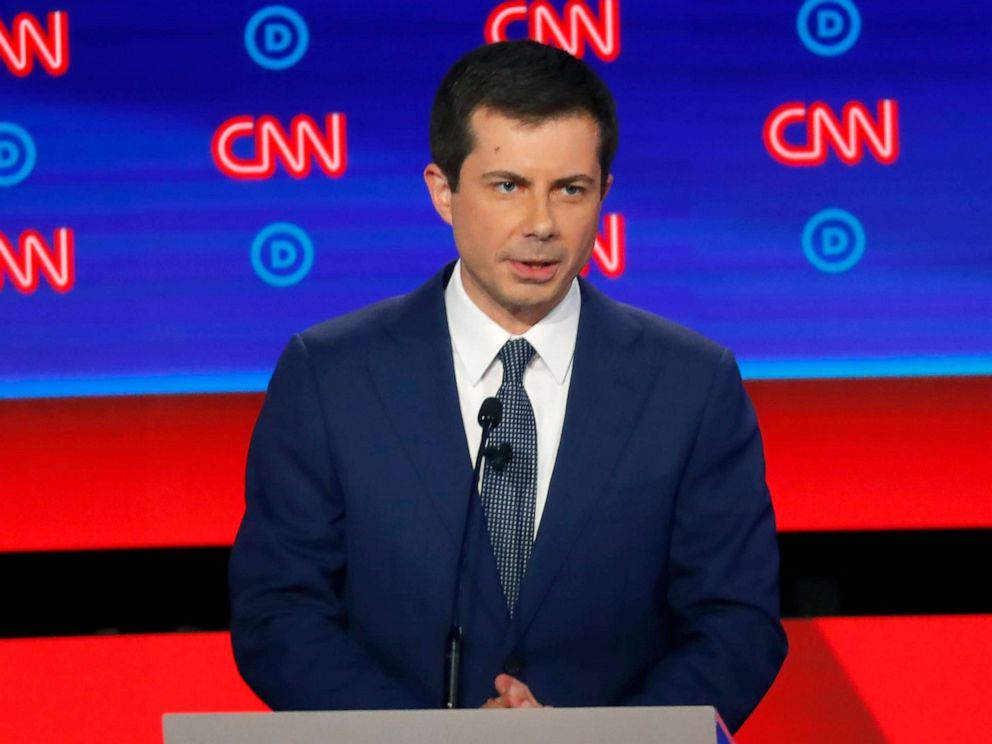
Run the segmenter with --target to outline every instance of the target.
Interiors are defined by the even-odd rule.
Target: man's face
[[[565,296],[573,278],[589,260],[597,232],[604,190],[598,157],[598,125],[588,114],[576,114],[531,125],[482,107],[473,113],[470,123],[476,145],[462,165],[458,192],[452,192],[441,170],[431,163],[424,173],[436,210],[453,228],[455,242],[462,261],[462,279],[469,297],[489,316],[512,333],[520,333],[539,321]]]

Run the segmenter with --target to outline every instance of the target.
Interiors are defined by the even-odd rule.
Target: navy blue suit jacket
[[[772,683],[787,649],[778,614],[778,562],[776,537],[756,420],[731,353],[685,328],[613,301],[582,281],[582,306],[563,432],[546,505],[512,622],[506,609],[481,509],[473,506],[461,596],[465,643],[462,695],[465,707],[476,707],[494,694],[493,679],[508,664],[542,702],[558,706],[712,704],[736,730]],[[460,413],[443,298],[450,265],[419,290],[319,325],[293,338],[278,363],[253,435],[247,470],[246,512],[231,555],[232,641],[238,666],[250,686],[274,709],[312,709],[438,707],[442,698],[442,662],[472,468]]]

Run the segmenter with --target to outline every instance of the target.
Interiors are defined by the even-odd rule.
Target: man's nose
[[[535,238],[544,242],[557,236],[557,228],[549,198],[535,193],[530,201],[529,210],[524,227],[525,236]]]

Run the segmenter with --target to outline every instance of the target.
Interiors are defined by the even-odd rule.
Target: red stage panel
[[[232,541],[241,515],[244,461],[252,426],[261,402],[261,395],[193,395],[0,402],[0,431],[7,433],[0,448],[0,524],[14,526],[0,532],[0,552],[153,546],[224,545]],[[819,530],[992,527],[992,510],[987,471],[992,436],[992,377],[749,382],[763,429],[769,463],[769,476],[781,530]]]
[[[3,496],[0,501],[0,551],[22,551],[204,545],[227,545],[233,541],[243,508],[243,475],[249,436],[262,401],[261,395],[193,395],[13,401],[0,401],[0,431],[17,434],[5,437],[0,452],[0,470]]]
[[[931,744],[935,742],[985,741],[992,716],[992,688],[988,683],[988,671],[992,666],[992,615],[968,616],[837,618],[786,622],[791,652],[773,688],[737,737],[738,744],[876,744]]]
[[[768,696],[737,737],[739,744],[908,744],[983,740],[982,732],[992,718],[992,695],[986,682],[992,663],[992,615],[931,617],[843,618],[786,622],[792,650],[783,670]],[[265,710],[236,674],[226,633],[0,640],[0,742],[63,742],[67,744],[159,744],[162,712]]]
[[[163,712],[213,712],[267,709],[242,682],[235,669],[228,635],[224,633],[13,640],[0,640],[0,742],[58,742],[62,744],[162,744],[161,719]]]
[[[758,413],[766,445],[769,481],[776,507],[780,531],[910,529],[992,527],[992,491],[989,480],[989,463],[992,456],[992,377],[929,378],[753,382],[748,385]]]

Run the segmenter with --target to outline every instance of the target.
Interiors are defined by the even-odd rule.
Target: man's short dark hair
[[[457,192],[462,164],[475,145],[469,123],[472,114],[482,106],[508,117],[533,124],[570,115],[587,113],[597,122],[599,131],[598,156],[603,188],[618,144],[618,126],[613,95],[590,67],[567,52],[532,41],[510,41],[483,46],[467,54],[455,63],[443,80],[434,100],[430,125],[430,143],[432,158],[444,173],[452,190]]]

